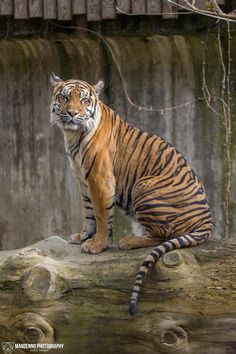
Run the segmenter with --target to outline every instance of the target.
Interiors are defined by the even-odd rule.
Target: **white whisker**
[[[60,121],[60,117],[57,118],[52,120],[47,124],[50,126],[50,127],[55,125],[56,124]]]

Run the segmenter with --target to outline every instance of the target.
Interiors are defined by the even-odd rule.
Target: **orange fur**
[[[153,246],[158,244],[160,238],[168,240],[156,247],[142,265],[137,276],[131,300],[130,313],[135,313],[137,299],[143,276],[163,254],[175,248],[194,246],[205,241],[212,231],[212,221],[204,188],[189,165],[180,153],[170,144],[156,135],[143,132],[124,121],[112,110],[99,100],[98,95],[102,85],[100,81],[95,87],[81,81],[69,80],[64,82],[54,78],[54,92],[52,104],[52,124],[57,123],[63,129],[66,149],[73,170],[80,183],[84,214],[84,226],[81,232],[70,237],[70,243],[82,243],[82,251],[95,254],[102,252],[107,248],[109,235],[112,231],[112,223],[114,204],[118,204],[128,213],[134,213],[146,230],[146,234],[137,238],[125,237],[120,242],[120,247],[124,249]]]

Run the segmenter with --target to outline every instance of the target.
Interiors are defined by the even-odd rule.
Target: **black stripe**
[[[95,220],[95,216],[91,215],[92,216],[86,216],[85,219],[90,220]]]
[[[139,222],[142,223],[142,222],[145,223],[152,223],[160,225],[161,224],[165,225],[165,224],[169,225],[169,220],[163,221],[162,220],[160,224],[160,221],[155,218],[152,219],[147,217],[143,218],[145,217],[138,217]],[[163,215],[166,215],[166,213],[163,213]],[[145,226],[146,228],[146,225]]]
[[[185,243],[185,240],[181,237],[177,237],[177,239],[181,247],[183,247],[183,248],[187,246]]]
[[[85,206],[83,207],[87,210],[93,210],[93,207],[89,206]]]
[[[151,144],[150,143],[149,149],[146,153],[146,156],[142,164],[142,171],[140,177],[141,179],[147,172],[147,165],[148,167],[151,159],[152,159],[152,155],[151,151],[153,147],[153,146],[157,141],[157,140],[155,137],[154,139]]]
[[[126,128],[126,130],[123,136],[122,135],[121,143],[123,143],[125,138],[127,134],[131,128],[131,126],[127,125]]]
[[[142,266],[148,268],[146,269],[150,269],[153,265],[153,262],[151,261],[144,261],[142,264]]]
[[[180,182],[174,183],[173,184],[174,188],[175,187],[183,183],[186,178],[189,177],[190,177],[189,174],[190,171],[188,170],[181,178],[179,181]],[[191,182],[191,178],[189,178],[187,182],[187,184],[190,180]],[[194,179],[193,183],[197,182],[195,180]]]
[[[178,214],[178,218],[185,216],[186,216],[190,213],[201,210],[202,212],[195,214],[192,215],[188,217],[183,219],[182,220],[182,217],[180,221],[176,221],[176,225],[178,226],[185,222],[190,220],[199,216],[203,216],[204,214],[208,214],[209,216],[209,210],[204,208],[197,208],[189,210],[186,212],[180,213]]]
[[[179,227],[174,227],[174,232],[178,232],[178,233],[182,230],[180,229],[184,229],[184,234],[194,232],[194,230],[197,230],[200,225],[211,222],[211,219],[208,214],[206,217],[198,219],[196,222],[192,223],[191,223],[190,227],[186,229],[186,227],[185,223],[186,223],[185,219],[178,223],[178,226],[181,226]]]
[[[136,280],[139,281],[137,280],[142,280],[143,276],[139,274],[136,276]],[[139,283],[139,285],[140,285],[140,284]]]
[[[93,167],[97,156],[99,154],[97,153],[96,153],[91,164],[89,169],[85,176],[85,180],[86,179],[88,178]]]
[[[185,236],[182,236],[184,239],[186,243],[187,246],[187,242],[191,248],[193,245],[193,241],[191,236],[189,235],[188,234],[189,238]]]
[[[74,159],[79,150],[80,146],[80,145],[82,141],[85,136],[86,135],[82,133],[77,143],[72,149],[70,152],[71,155],[73,159]]]
[[[92,140],[93,140],[94,136],[94,134],[87,142],[84,146],[81,152],[83,154],[84,151]]]
[[[105,209],[108,210],[109,210],[113,208],[115,204],[114,201],[110,206]]]
[[[142,279],[145,276],[145,272],[144,271],[140,271],[137,273],[137,276],[141,276],[141,278],[139,278],[139,279]],[[138,279],[138,278],[137,279]]]
[[[158,247],[160,246],[157,247],[153,250],[159,254],[159,258],[165,253]]]
[[[151,254],[151,255],[155,260],[156,262],[158,260],[160,256],[155,253],[154,252],[153,250],[150,254]],[[156,252],[156,251],[155,250],[155,252]]]
[[[91,204],[91,199],[87,196],[83,194],[82,193],[83,200],[86,202],[90,202]]]
[[[159,163],[161,162],[163,154],[169,147],[169,145],[163,140],[162,140],[158,148],[156,162],[155,160],[154,167],[157,168],[159,167]],[[161,149],[162,144],[164,144],[164,145]],[[154,170],[153,173],[154,175]]]
[[[136,204],[140,202],[141,202],[144,197],[144,196],[149,195],[150,195],[157,190],[158,190],[168,187],[173,184],[172,178],[171,181],[164,185],[160,187],[158,187],[156,186],[150,189],[145,191],[145,193],[144,193],[137,198],[136,199],[133,205],[135,206],[136,209]],[[165,181],[164,182],[168,181],[170,178],[171,177],[168,177],[164,180],[162,180],[162,182]],[[148,178],[150,178],[149,176]]]
[[[168,252],[172,250],[172,248],[170,244],[170,241],[166,241],[168,242],[164,242],[161,246],[163,246],[165,248],[166,252]]]

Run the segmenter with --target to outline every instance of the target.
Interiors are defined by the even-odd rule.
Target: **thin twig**
[[[215,18],[219,20],[223,20],[231,22],[236,23],[236,16],[232,14],[227,14],[223,12],[217,13],[219,12],[214,12],[206,10],[202,10],[198,8],[194,5],[195,1],[191,4],[188,0],[185,0],[186,5],[184,5],[180,4],[173,0],[166,0],[170,3],[176,6],[185,10],[190,10],[195,13],[203,15],[209,17]]]
[[[222,97],[227,104],[222,106],[223,110],[223,122],[225,129],[225,146],[224,144],[226,169],[225,178],[225,186],[223,207],[225,216],[225,238],[230,238],[230,209],[232,186],[232,166],[231,153],[232,137],[231,118],[232,120],[231,103],[232,101],[230,89],[231,62],[231,43],[230,24],[231,23],[227,22],[227,32],[228,36],[227,47],[227,68],[226,68],[223,56],[220,34],[220,26],[218,26],[218,45],[220,57],[221,64],[223,75],[221,85],[221,93]]]

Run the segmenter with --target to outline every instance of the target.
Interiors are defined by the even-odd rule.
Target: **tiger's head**
[[[98,97],[104,85],[103,81],[99,81],[96,85],[93,86],[83,81],[70,79],[72,80],[64,81],[53,73],[52,74],[50,79],[54,88],[51,107],[50,125],[58,124],[63,130],[75,131],[88,132],[97,127],[99,123],[101,114],[98,102],[100,101]]]

